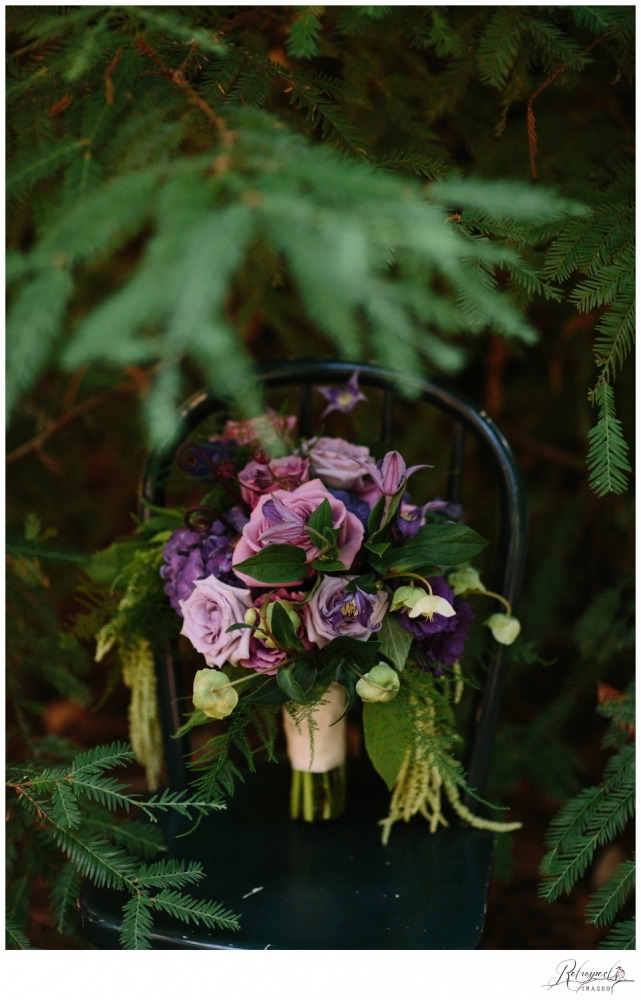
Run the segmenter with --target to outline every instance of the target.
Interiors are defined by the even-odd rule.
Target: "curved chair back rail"
[[[396,373],[370,365],[312,360],[271,362],[257,367],[256,380],[267,388],[300,385],[299,428],[304,437],[312,434],[312,385],[323,382],[346,380],[358,369],[360,386],[383,389],[380,431],[380,441],[391,446],[394,393],[402,382],[419,399],[436,407],[451,417],[454,423],[448,484],[448,499],[459,503],[466,432],[470,432],[485,448],[498,483],[500,500],[499,573],[498,590],[515,608],[519,598],[524,574],[528,535],[528,513],[526,495],[518,465],[509,444],[493,420],[458,394],[419,377],[399,377]],[[157,506],[165,505],[167,483],[176,450],[200,423],[214,412],[224,411],[226,405],[211,393],[203,392],[188,402],[184,407],[174,436],[150,455],[141,485],[141,499]],[[505,669],[499,648],[490,663],[483,695],[477,711],[468,774],[469,785],[482,795],[487,778],[505,679]],[[186,747],[182,741],[171,738],[181,723],[178,698],[181,694],[174,650],[168,646],[165,654],[157,663],[164,745],[171,786],[177,788],[185,787],[187,779],[184,758]],[[147,508],[143,506],[142,517],[150,516]]]

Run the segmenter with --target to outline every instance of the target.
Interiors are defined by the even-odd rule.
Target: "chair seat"
[[[289,820],[288,809],[290,770],[287,763],[263,765],[237,789],[226,810],[210,816],[185,838],[175,840],[168,856],[201,862],[207,874],[193,894],[213,899],[241,916],[241,932],[205,931],[169,919],[155,918],[154,949],[196,948],[245,950],[352,949],[361,950],[474,949],[482,932],[488,883],[495,839],[493,833],[454,825],[431,835],[423,817],[394,825],[388,846],[381,845],[381,830],[376,821],[386,815],[390,796],[368,761],[350,761],[348,773],[348,813],[339,819],[312,824]],[[80,893],[79,906],[85,936],[100,949],[117,949],[124,893],[97,889],[87,882]],[[179,833],[189,829],[182,819]]]

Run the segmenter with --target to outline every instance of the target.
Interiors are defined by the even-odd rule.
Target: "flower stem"
[[[406,578],[419,579],[427,588],[431,597],[433,594],[433,590],[428,580],[417,574],[409,572],[403,573],[391,573],[381,577],[381,579]]]
[[[488,590],[470,589],[465,592],[468,594],[474,594],[492,597],[502,603],[506,608],[508,616],[512,617],[512,611],[510,603],[503,597],[499,594]]]
[[[317,821],[336,818],[344,813],[346,806],[346,794],[345,765],[343,764],[327,772],[313,772],[292,770],[292,780],[290,794],[290,814],[292,819],[302,819],[306,822],[313,823]]]

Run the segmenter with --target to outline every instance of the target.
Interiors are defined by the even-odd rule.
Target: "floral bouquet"
[[[193,712],[182,730],[239,712],[243,704],[283,707],[284,728],[292,770],[291,816],[309,821],[338,817],[345,809],[346,715],[359,698],[363,704],[364,743],[371,761],[392,792],[389,816],[382,822],[385,841],[395,821],[421,812],[434,830],[447,823],[442,808],[443,793],[460,816],[475,825],[501,830],[515,827],[475,817],[460,801],[459,788],[467,789],[461,765],[452,752],[458,741],[453,710],[465,683],[461,662],[474,613],[467,596],[488,593],[469,561],[487,545],[475,531],[461,523],[461,507],[439,499],[416,506],[410,496],[411,477],[426,465],[408,466],[396,450],[375,461],[368,448],[330,437],[296,439],[296,417],[268,414],[250,421],[227,421],[220,435],[200,445],[188,441],[177,452],[178,466],[212,487],[202,503],[185,511],[182,526],[156,534],[154,542],[162,542],[161,574],[168,613],[182,618],[181,632],[205,661],[194,677]],[[491,594],[506,605],[506,614],[494,614],[486,621],[495,640],[506,645],[515,641],[521,627],[502,597]],[[351,410],[362,397],[354,375],[344,390],[321,389],[330,402],[326,410]],[[114,619],[99,633],[100,657],[119,636]]]

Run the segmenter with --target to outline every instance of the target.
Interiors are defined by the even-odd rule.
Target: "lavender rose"
[[[262,464],[254,460],[250,461],[238,475],[238,479],[241,485],[241,497],[254,509],[262,495],[282,489],[292,492],[309,479],[309,459],[304,459],[298,456],[293,455],[271,461],[267,464]]]
[[[235,571],[240,578],[251,586],[262,587],[266,585],[237,569],[238,564],[255,554],[269,544],[289,544],[303,548],[307,554],[307,562],[312,562],[319,555],[319,549],[311,540],[307,527],[310,516],[324,500],[328,501],[331,509],[333,527],[340,530],[337,540],[340,561],[349,569],[360,548],[364,533],[363,525],[355,515],[347,511],[345,505],[330,494],[319,479],[315,479],[290,492],[279,490],[261,497],[249,520],[235,549],[232,561]],[[291,583],[302,583],[302,578]]]
[[[189,598],[181,603],[184,621],[181,633],[187,637],[198,652],[202,653],[208,666],[221,667],[226,660],[234,664],[249,655],[249,629],[239,629],[227,634],[226,630],[231,625],[243,622],[245,613],[252,603],[250,591],[231,586],[213,576],[195,582],[193,591]]]
[[[305,607],[307,636],[311,642],[322,648],[338,636],[346,636],[365,641],[374,632],[379,630],[388,605],[388,596],[383,590],[374,595],[370,595],[358,588],[355,593],[345,592],[345,586],[355,577],[333,577],[325,576],[311,600]]]
[[[432,661],[445,663],[451,666],[463,653],[471,622],[475,616],[468,602],[454,598],[453,592],[442,577],[430,577],[429,581],[434,595],[443,598],[455,608],[455,616],[448,617],[434,612],[431,620],[421,615],[411,619],[406,611],[398,611],[401,624],[420,641],[420,650]]]
[[[340,438],[319,437],[309,452],[313,469],[316,475],[326,486],[344,490],[360,490],[363,486],[364,469],[358,462],[368,463],[372,461],[368,447],[354,445]]]
[[[163,552],[164,564],[160,569],[160,576],[167,581],[164,590],[169,598],[173,609],[182,617],[181,602],[189,597],[197,580],[213,575],[232,585],[241,583],[232,570],[232,541],[222,524],[215,520],[209,532],[205,534],[193,531],[186,527],[181,527],[174,532],[164,547]],[[240,508],[233,508],[226,514],[227,518],[240,532],[247,520]]]

